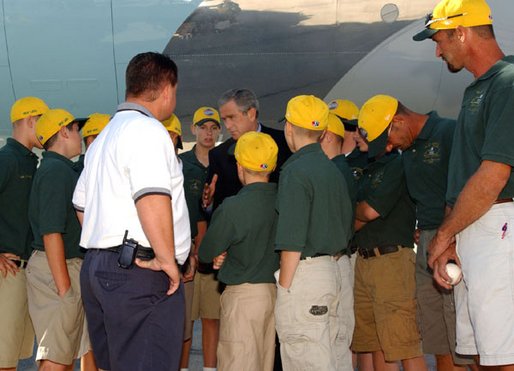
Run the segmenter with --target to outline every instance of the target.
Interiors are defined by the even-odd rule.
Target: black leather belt
[[[145,260],[150,260],[154,258],[155,258],[155,254],[153,250],[153,249],[145,247],[139,245],[137,249],[137,252],[136,257]],[[114,246],[116,247],[102,248],[92,248],[88,250],[102,251],[106,251],[115,253],[119,253],[121,246]]]
[[[366,259],[374,257],[388,254],[393,253],[399,251],[402,247],[403,246],[395,245],[384,245],[382,246],[378,246],[371,249],[368,249],[358,248],[358,253],[362,258]]]
[[[17,267],[21,269],[25,269],[28,263],[28,261],[24,260],[12,260],[10,261],[14,262]]]
[[[513,202],[513,198],[505,198],[503,199],[498,199],[492,204],[500,204],[504,203]]]
[[[318,253],[314,255],[309,257],[301,257],[300,260],[304,260],[308,258],[315,258],[325,256],[330,256],[330,254],[322,253]]]

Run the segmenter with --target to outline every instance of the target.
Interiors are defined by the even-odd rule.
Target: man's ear
[[[252,121],[257,119],[257,111],[256,109],[252,107],[247,110],[247,115]]]

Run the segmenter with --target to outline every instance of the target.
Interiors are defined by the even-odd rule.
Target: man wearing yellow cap
[[[82,136],[84,143],[86,152],[90,146],[96,138],[105,127],[108,123],[110,119],[110,115],[98,113],[93,113],[86,119],[84,124],[82,128]],[[76,168],[79,173],[83,170],[84,166],[84,161],[85,155],[82,153],[76,163]]]
[[[276,297],[276,290],[274,274],[279,265],[279,256],[274,250],[273,244],[276,230],[277,216],[275,209],[277,185],[269,182],[269,177],[277,162],[278,148],[272,137],[267,134],[252,131],[244,134],[238,139],[234,154],[237,162],[238,175],[243,186],[237,195],[226,199],[214,213],[209,227],[199,249],[200,261],[210,262],[221,253],[227,254],[218,276],[220,281],[227,285],[221,297],[220,332],[218,351],[218,369],[240,371],[238,370],[273,371],[275,340],[275,330],[274,309]]]
[[[30,228],[28,217],[28,208],[29,196],[33,178],[38,162],[37,157],[32,151],[33,147],[42,148],[36,136],[36,123],[40,116],[48,110],[47,104],[37,97],[25,97],[16,101],[11,108],[12,137],[7,139],[7,143],[0,151],[0,298],[0,327],[2,331],[0,338],[0,369],[15,370],[19,359],[28,358],[33,354],[34,333],[27,306],[26,278],[25,267],[31,251],[32,234]]]
[[[277,200],[277,210],[279,214],[275,247],[281,254],[276,310],[277,331],[281,345],[281,356],[284,369],[352,370],[351,359],[345,357],[348,337],[343,320],[341,300],[341,276],[334,255],[345,249],[351,236],[352,208],[347,186],[343,176],[337,168],[324,154],[318,142],[328,123],[328,106],[318,98],[310,95],[299,95],[288,102],[286,111],[285,138],[293,154],[282,167]]]
[[[221,121],[218,111],[212,107],[204,106],[197,109],[194,114],[191,130],[196,139],[196,143],[192,149],[179,155],[182,161],[184,178],[184,187],[190,220],[191,232],[193,243],[190,258],[194,260],[193,264],[198,263],[198,249],[207,229],[207,216],[202,206],[202,194],[207,177],[209,162],[209,152],[215,145],[221,131]],[[194,286],[193,301],[191,311],[191,320],[202,319],[202,348],[205,371],[210,371],[216,368],[217,361],[216,354],[219,327],[220,295],[219,283],[212,268],[212,261],[207,264],[196,264],[197,271],[194,277]],[[187,367],[192,338],[183,346],[182,368]]]
[[[480,364],[486,366],[501,366],[503,370],[514,370],[514,309],[511,298],[512,267],[514,263],[514,241],[511,232],[514,214],[514,177],[511,172],[514,161],[514,132],[512,124],[514,115],[514,57],[504,55],[494,36],[491,11],[485,0],[444,0],[437,4],[427,21],[423,31],[414,36],[415,41],[430,38],[436,43],[436,55],[445,61],[450,71],[457,72],[464,68],[473,74],[475,79],[465,90],[455,134],[449,168],[447,203],[451,208],[429,247],[429,263],[434,269],[434,277],[441,286],[448,288],[450,280],[445,269],[446,263],[450,258],[460,262],[464,281],[463,290],[455,289],[457,320],[457,352],[463,354],[479,354]]]
[[[79,175],[70,159],[81,153],[81,139],[79,125],[70,113],[62,109],[51,109],[42,115],[36,125],[36,134],[45,150],[41,164],[35,175],[30,197],[29,217],[34,238],[32,246],[34,251],[29,260],[27,268],[27,283],[29,310],[34,325],[38,347],[36,358],[42,369],[64,370],[72,364],[73,360],[87,353],[90,348],[88,333],[84,325],[84,310],[82,304],[79,278],[83,254],[80,250],[79,243],[81,228],[71,200],[76,183]]]
[[[358,352],[373,352],[373,361],[375,369],[395,368],[398,361],[402,361],[403,368],[408,371],[420,371],[426,369],[416,317],[415,259],[413,233],[415,226],[415,209],[407,190],[402,161],[397,152],[386,154],[387,137],[391,122],[398,105],[396,99],[383,95],[377,95],[366,102],[361,108],[359,115],[359,127],[366,131],[369,144],[368,154],[373,160],[365,170],[360,182],[357,200],[354,243],[359,249],[355,269],[355,285],[354,289],[355,311],[355,328],[351,350]]]
[[[162,122],[164,126],[168,132],[174,146],[175,153],[178,154],[178,150],[183,148],[181,136],[182,132],[182,126],[180,121],[178,117],[174,114],[172,114],[171,117],[163,121]]]

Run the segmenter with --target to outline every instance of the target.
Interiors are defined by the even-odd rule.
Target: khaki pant
[[[346,329],[342,327],[341,314],[341,284],[342,280],[337,262],[333,257],[325,256],[301,260],[295,273],[291,287],[286,289],[278,285],[277,302],[275,311],[277,332],[280,340],[282,364],[284,371],[296,371],[319,370],[327,371],[338,370],[351,370],[351,364],[346,356],[348,346]]]
[[[82,260],[78,258],[66,260],[67,267],[72,286],[62,298],[58,295],[54,280],[47,261],[46,253],[41,251],[34,251],[26,268],[27,276],[27,290],[30,315],[33,321],[38,346],[36,360],[49,360],[53,362],[68,365],[91,349],[81,297],[79,277]]]
[[[0,273],[0,327],[1,331],[0,340],[0,368],[12,368],[16,367],[18,360],[31,357],[33,353],[34,333],[32,322],[29,315],[27,299],[26,278],[25,269],[20,269],[15,276],[9,273],[4,277]]]
[[[238,285],[228,285],[221,297],[220,329],[217,353],[219,371],[231,370],[236,371],[273,371],[275,340],[275,328],[274,309],[276,298],[276,289],[274,284],[251,284],[247,283]]]

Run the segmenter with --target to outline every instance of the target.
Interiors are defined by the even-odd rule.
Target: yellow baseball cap
[[[36,134],[37,138],[40,142],[43,145],[64,126],[66,126],[75,121],[75,117],[67,111],[63,109],[50,109],[42,115],[39,119],[36,124]]]
[[[327,104],[317,97],[310,95],[301,95],[293,98],[288,102],[286,110],[285,119],[292,124],[309,130],[320,131],[325,130],[328,125],[328,112],[329,112]]]
[[[202,125],[206,122],[210,121],[215,122],[219,127],[221,122],[219,112],[215,109],[211,107],[205,106],[202,107],[198,108],[195,112],[193,118],[193,125],[201,126]]]
[[[172,115],[169,119],[162,121],[162,123],[166,129],[170,132],[178,134],[178,138],[176,147],[179,149],[183,149],[183,146],[181,137],[182,131],[181,127],[181,123],[177,116],[173,113]]]
[[[162,123],[169,132],[177,133],[180,137],[182,133],[181,124],[181,123],[177,116],[173,113],[172,116],[166,120],[162,121]]]
[[[329,112],[328,123],[327,130],[343,138],[344,138],[344,134],[345,130],[344,124],[338,116],[331,112]]]
[[[276,166],[278,153],[278,146],[270,135],[259,132],[251,131],[242,135],[237,141],[234,153],[237,162],[243,167],[250,170],[261,172],[274,170]]]
[[[354,120],[358,118],[359,113],[359,109],[355,103],[349,100],[340,99],[336,99],[331,101],[328,105],[330,111],[342,119],[349,120]]]
[[[492,17],[490,8],[485,0],[441,0],[435,7],[432,13],[426,16],[425,29],[413,36],[413,40],[420,41],[430,38],[439,30],[454,29],[460,26],[469,27],[493,24]]]
[[[10,114],[12,123],[24,118],[31,116],[36,116],[41,115],[49,110],[49,108],[45,102],[42,99],[35,97],[30,96],[19,99],[12,105]]]
[[[365,102],[360,111],[358,121],[359,128],[363,129],[366,134],[366,138],[369,146],[368,153],[368,157],[372,158],[382,153],[385,149],[387,144],[388,134],[387,129],[391,123],[398,107],[398,101],[397,99],[387,95],[376,95]]]
[[[98,135],[105,127],[109,123],[111,116],[107,114],[95,113],[90,115],[86,121],[82,129],[82,134],[83,138],[94,135]]]

